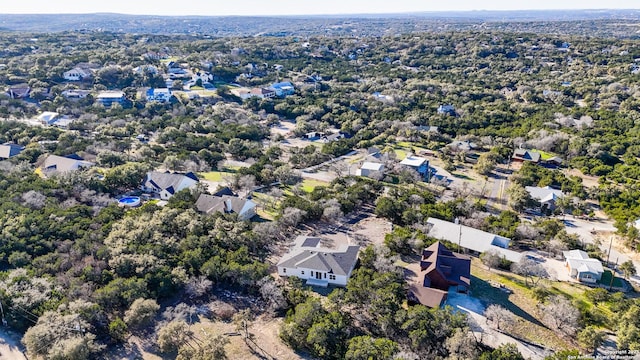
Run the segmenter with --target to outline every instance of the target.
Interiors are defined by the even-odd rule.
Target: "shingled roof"
[[[178,173],[162,172],[153,171],[148,173],[144,185],[145,187],[150,188],[156,189],[158,191],[166,190],[173,195],[185,177],[198,181],[197,177],[194,173],[190,172],[185,174]]]
[[[296,244],[280,261],[277,266],[289,268],[300,268],[311,269],[338,275],[349,275],[355,266],[358,259],[359,246],[355,245],[345,246],[339,249],[331,249],[319,247],[320,243],[319,238],[311,238],[303,236],[296,239]]]
[[[23,149],[24,151],[24,147],[16,144],[6,143],[1,145],[0,146],[0,159],[7,159],[14,156],[18,155]]]
[[[196,201],[195,205],[198,211],[209,214],[215,212],[224,212],[225,207],[224,200],[220,197],[214,196],[207,194],[201,194]]]
[[[201,194],[198,198],[195,204],[198,211],[208,214],[219,212],[240,214],[245,207],[247,203],[255,207],[255,204],[249,199],[243,199],[233,194],[230,189],[224,188],[213,195],[205,194]]]
[[[438,241],[423,250],[423,259],[420,263],[421,269],[425,274],[425,286],[429,285],[431,287],[439,288],[442,290],[448,290],[449,286],[456,285],[461,285],[467,287],[470,285],[470,267],[471,261],[469,257],[451,251]]]
[[[49,155],[45,160],[42,166],[42,170],[47,173],[60,172],[66,172],[76,170],[79,168],[84,167],[84,168],[93,166],[94,163],[86,161],[74,154],[65,157],[61,156],[53,155]]]
[[[541,158],[541,154],[539,152],[522,149],[515,149],[513,156],[512,154],[512,159],[516,160],[525,161],[530,161],[535,163],[539,162]]]

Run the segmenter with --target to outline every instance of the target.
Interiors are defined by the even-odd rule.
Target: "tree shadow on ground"
[[[471,292],[473,296],[481,300],[486,305],[495,304],[500,305],[523,319],[532,323],[546,328],[547,327],[532,315],[509,300],[510,294],[500,289],[493,286],[486,281],[472,275],[471,278]]]
[[[353,243],[354,243],[363,247],[367,246],[367,245],[371,244],[371,242],[368,237],[365,236],[360,234],[351,234],[350,237]]]
[[[412,253],[410,254],[400,254],[399,256],[402,261],[410,264],[414,263],[418,263],[421,261],[422,257],[420,254]]]
[[[454,177],[465,180],[475,180],[475,179],[465,174],[457,173],[451,173]]]
[[[277,358],[268,353],[266,350],[261,347],[251,338],[245,338],[245,343],[253,355],[257,358],[261,360],[277,360]]]
[[[404,279],[408,282],[411,280],[417,280],[418,278],[418,274],[416,274],[416,272],[410,269],[406,268],[402,268],[403,272]]]

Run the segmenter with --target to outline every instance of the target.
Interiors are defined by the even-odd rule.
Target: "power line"
[[[37,322],[24,315],[20,313],[18,313],[16,314],[26,319],[27,320],[31,321],[34,324],[38,323]]]
[[[59,333],[61,334],[56,334],[52,332],[47,333],[53,335],[52,340],[38,347],[34,350],[34,353],[38,354],[44,349],[52,345],[58,341],[69,336],[67,332]],[[76,332],[80,333],[84,333],[84,330],[80,327],[79,323],[77,328],[70,328],[65,326],[61,326],[57,327],[60,329],[64,329],[68,331]]]
[[[2,302],[0,300],[0,310],[2,317],[2,322],[3,326],[7,326],[7,322],[5,318],[4,310],[2,306]]]
[[[39,316],[32,313],[21,306],[16,304],[13,305],[19,308],[18,309],[30,315],[36,319],[36,320],[39,319]]]
[[[16,307],[10,306],[7,307],[8,313],[10,309],[11,310],[14,310],[15,313],[20,316],[28,320],[34,324],[36,324],[38,319],[39,318],[35,317],[35,320],[30,317],[29,318],[29,313],[24,311],[25,310]]]

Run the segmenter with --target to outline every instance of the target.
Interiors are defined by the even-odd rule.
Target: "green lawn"
[[[276,209],[279,207],[279,202],[273,197],[267,194],[259,192],[253,192],[252,197],[253,201],[259,205],[257,209],[257,213],[261,218],[269,220],[274,220],[278,214]]]
[[[315,187],[322,186],[327,186],[330,184],[326,182],[313,179],[304,179],[302,182],[302,188],[305,192],[309,193],[313,191]]]
[[[475,181],[475,179],[467,175],[459,173],[451,173],[454,177],[462,179],[471,181]]]
[[[196,87],[192,87],[191,90],[193,91],[197,91],[197,93],[201,96],[205,97],[218,96],[217,93],[217,91],[213,90],[207,90],[203,88]]]
[[[394,149],[394,151],[396,155],[397,159],[398,159],[402,160],[406,158],[407,152],[401,149]]]
[[[230,176],[234,173],[231,171],[209,171],[211,172],[200,173],[197,175],[201,178],[209,181],[216,182],[223,182],[224,180],[224,176]]]
[[[179,59],[180,58],[175,56],[171,56],[165,59],[161,59],[160,62],[164,64],[168,64],[170,62],[174,61],[178,61]]]
[[[424,148],[414,145],[414,143],[407,141],[399,141],[395,144],[398,146],[408,149],[418,149],[423,150]]]
[[[406,262],[401,259],[399,259],[395,261],[394,265],[395,265],[399,267],[405,268],[410,265]]]
[[[613,275],[611,271],[609,270],[605,270],[602,276],[600,281],[598,281],[598,283],[603,285],[608,286],[612,285],[613,287],[617,287],[619,288],[624,287],[623,280],[623,279],[614,276],[613,283],[611,283],[611,279]]]
[[[557,155],[554,154],[549,152],[547,152],[540,150],[534,149],[532,150],[541,154],[541,160],[547,160]]]
[[[415,145],[414,143],[406,141],[401,141],[396,143],[396,146],[399,147],[406,149],[408,149],[416,153],[420,151],[426,151],[427,149],[423,147]]]

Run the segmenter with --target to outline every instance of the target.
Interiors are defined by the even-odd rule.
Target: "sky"
[[[542,0],[530,1],[508,0],[187,0],[173,1],[151,0],[1,0],[0,14],[88,13],[105,12],[129,14],[160,15],[192,15],[215,16],[238,15],[284,15],[337,14],[401,13],[425,11],[494,10],[532,10],[555,9],[640,9],[640,0]]]

